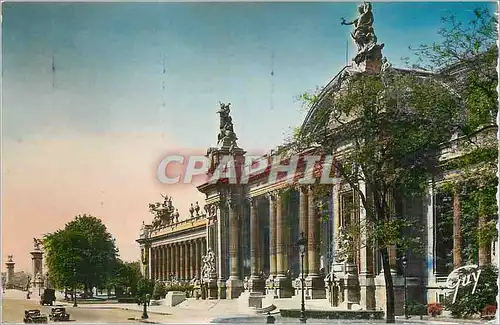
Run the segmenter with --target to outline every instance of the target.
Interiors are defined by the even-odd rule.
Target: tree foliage
[[[109,279],[107,283],[107,288],[115,288],[115,293],[120,292],[126,292],[129,296],[135,297],[137,293],[137,286],[139,281],[142,277],[140,269],[140,262],[124,262],[117,258],[113,273]]]
[[[452,303],[453,294],[450,294],[445,300],[445,305],[446,309],[450,310],[453,317],[460,318],[468,318],[472,316],[480,314],[483,309],[484,308],[489,305],[496,305],[496,299],[498,291],[497,285],[498,271],[494,265],[487,265],[480,268],[481,272],[475,292],[471,294],[473,284],[463,287],[459,289],[455,303]],[[467,274],[465,271],[463,274]]]
[[[447,161],[440,167],[446,172],[453,171],[453,176],[446,178],[441,187],[448,193],[461,193],[461,232],[464,255],[468,261],[478,262],[478,251],[482,250],[484,259],[487,260],[490,242],[497,237],[497,233],[494,220],[497,215],[496,190],[497,184],[498,142],[496,137],[497,125],[495,121],[498,108],[498,75],[496,69],[498,55],[497,40],[497,20],[493,13],[485,9],[475,9],[471,20],[467,23],[460,22],[453,16],[443,18],[443,28],[439,31],[442,41],[423,45],[413,49],[417,58],[417,66],[439,71],[460,95],[464,100],[466,111],[466,118],[460,133],[462,137],[454,143],[461,154],[457,157]],[[448,223],[453,220],[448,218]]]
[[[101,287],[108,281],[116,264],[117,250],[114,239],[100,219],[89,215],[84,214],[67,223],[64,228],[44,236],[43,242],[46,254],[47,265],[50,271],[49,273],[51,280],[57,288],[61,288],[69,287],[76,283],[83,286],[88,293],[93,287]]]
[[[353,189],[367,213],[367,222],[359,225],[370,230],[372,244],[365,241],[364,245],[376,244],[381,254],[385,274],[390,274],[388,248],[395,246],[405,251],[421,240],[417,237],[402,236],[412,225],[411,218],[392,206],[395,198],[421,195],[429,177],[435,172],[438,156],[443,143],[447,142],[460,126],[459,111],[460,103],[456,95],[442,83],[435,79],[416,75],[390,72],[383,74],[353,74],[344,84],[340,91],[331,95],[318,114],[329,115],[331,119],[321,119],[325,124],[316,128],[321,130],[330,129],[330,136],[325,137],[324,133],[302,133],[298,139],[300,145],[308,147],[315,143],[321,145],[317,150],[325,154],[335,153],[338,157],[334,162],[334,167],[338,175]],[[394,321],[393,295],[387,299],[388,303],[392,302],[392,306],[388,306],[388,321]],[[389,275],[386,281],[388,295],[392,295],[392,280]]]
[[[495,124],[494,120],[496,116],[498,107],[498,97],[496,89],[498,82],[498,75],[496,69],[498,51],[496,43],[497,39],[497,20],[493,13],[486,9],[474,9],[472,19],[467,23],[460,22],[454,15],[442,18],[443,27],[437,32],[441,37],[441,41],[428,44],[423,44],[415,48],[411,48],[414,52],[416,59],[413,65],[415,67],[439,71],[448,77],[447,81],[457,89],[465,100],[468,114],[468,122],[463,130],[465,134],[476,132],[482,126]],[[453,72],[458,66],[462,77]]]
[[[138,282],[137,287],[137,296],[138,300],[143,302],[144,301],[152,297],[155,284],[155,281],[150,279],[145,278],[141,278]]]

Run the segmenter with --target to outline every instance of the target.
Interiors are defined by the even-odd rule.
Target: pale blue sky
[[[80,134],[150,130],[165,132],[185,147],[206,147],[215,141],[218,120],[215,113],[218,100],[232,103],[235,128],[242,147],[266,149],[279,144],[289,126],[301,124],[304,113],[295,98],[299,94],[326,83],[344,65],[346,40],[352,57],[353,45],[349,37],[351,28],[339,25],[341,16],[349,20],[356,16],[356,3],[89,3],[72,4],[56,3],[3,3],[3,108],[4,136],[18,140],[33,136],[44,137],[63,137],[71,133]],[[407,46],[435,40],[441,16],[454,14],[464,21],[470,18],[472,8],[488,6],[494,10],[494,3],[413,3],[374,3],[375,28],[379,41],[386,44],[384,54],[396,65],[400,65],[400,57],[410,55]],[[52,87],[52,54],[56,60],[55,88]],[[162,74],[162,56],[166,57],[166,73]],[[275,76],[271,76],[273,52]]]

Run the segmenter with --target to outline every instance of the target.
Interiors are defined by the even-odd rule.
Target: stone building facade
[[[348,309],[384,310],[386,301],[384,276],[380,255],[375,247],[360,244],[350,263],[340,258],[341,229],[354,222],[361,223],[366,219],[366,214],[352,188],[341,180],[336,182],[325,192],[319,192],[309,185],[293,185],[285,178],[269,181],[269,172],[265,169],[259,174],[255,174],[246,182],[219,181],[202,184],[197,189],[206,195],[203,215],[197,214],[183,221],[156,228],[144,224],[140,242],[145,267],[144,272],[154,279],[165,280],[171,275],[183,280],[202,277],[200,259],[210,251],[215,255],[215,268],[204,280],[209,286],[209,299],[233,299],[248,291],[271,295],[277,298],[292,298],[300,288],[301,258],[297,242],[302,232],[308,240],[304,257],[304,270],[306,295],[307,299],[329,299],[330,305]],[[393,210],[399,214],[410,216],[424,227],[424,253],[410,252],[406,269],[409,303],[425,303],[440,301],[446,292],[444,288],[446,277],[439,273],[437,248],[440,244],[436,228],[439,216],[436,210],[436,186],[446,175],[438,179],[429,180],[426,193],[420,197],[394,199]],[[303,122],[302,130],[309,132],[315,129],[314,121],[322,104],[326,104],[329,96],[341,90],[343,85],[352,76],[359,73],[378,73],[390,69],[399,74],[410,73],[427,78],[437,77],[434,73],[394,68],[382,56],[383,44],[376,44],[376,39],[372,44],[360,44],[357,39],[358,51],[354,63],[343,68],[324,88]],[[207,177],[212,177],[227,156],[233,157],[238,172],[245,163],[245,150],[239,147],[230,115],[229,105],[221,104],[220,125],[217,146],[208,148],[207,156],[212,163]],[[403,315],[404,305],[403,268],[401,258],[394,247],[388,252],[395,292],[396,315]],[[453,143],[442,154],[442,159],[451,159],[460,154],[460,147]],[[332,122],[328,136],[341,138],[341,129]],[[317,178],[322,177],[313,170],[302,169],[302,174]],[[275,156],[271,153],[260,158],[270,162]],[[341,153],[346,143],[340,141],[338,147]],[[299,154],[304,155],[315,151],[311,148]],[[362,9],[371,12],[371,5]],[[240,180],[243,175],[237,173],[236,178]],[[360,241],[367,237],[362,232]]]
[[[183,220],[173,220],[169,224],[151,225],[143,224],[140,234],[140,238],[136,240],[139,244],[141,249],[141,258],[143,265],[142,274],[150,279],[157,281],[191,281],[193,278],[201,278],[202,256],[206,254],[207,242],[207,221],[206,214],[200,212],[200,208],[196,202],[196,208],[191,206],[191,215],[187,218]]]

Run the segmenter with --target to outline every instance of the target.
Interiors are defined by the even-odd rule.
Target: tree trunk
[[[459,193],[456,188],[453,194],[453,263],[454,269],[461,267],[462,266],[461,231],[461,212],[460,197]]]
[[[487,265],[491,263],[491,243],[487,241],[484,240],[483,236],[479,236],[478,262],[478,265],[481,266]],[[479,215],[478,225],[479,231],[484,231],[487,221],[488,217],[483,214]]]
[[[386,288],[386,323],[395,323],[395,302],[393,281],[391,273],[391,267],[389,259],[389,255],[387,247],[384,247],[379,249],[381,256],[385,282]]]

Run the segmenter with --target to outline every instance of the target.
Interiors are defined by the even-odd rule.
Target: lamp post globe
[[[297,240],[297,245],[299,248],[301,260],[301,302],[300,319],[299,317],[300,323],[306,323],[305,310],[305,300],[304,267],[304,261],[305,249],[307,242],[306,238],[304,236],[304,232],[301,232],[300,235],[298,242]]]
[[[401,258],[401,260],[403,268],[404,288],[404,313],[405,319],[409,319],[408,310],[408,306],[407,287],[407,257],[405,253]]]

